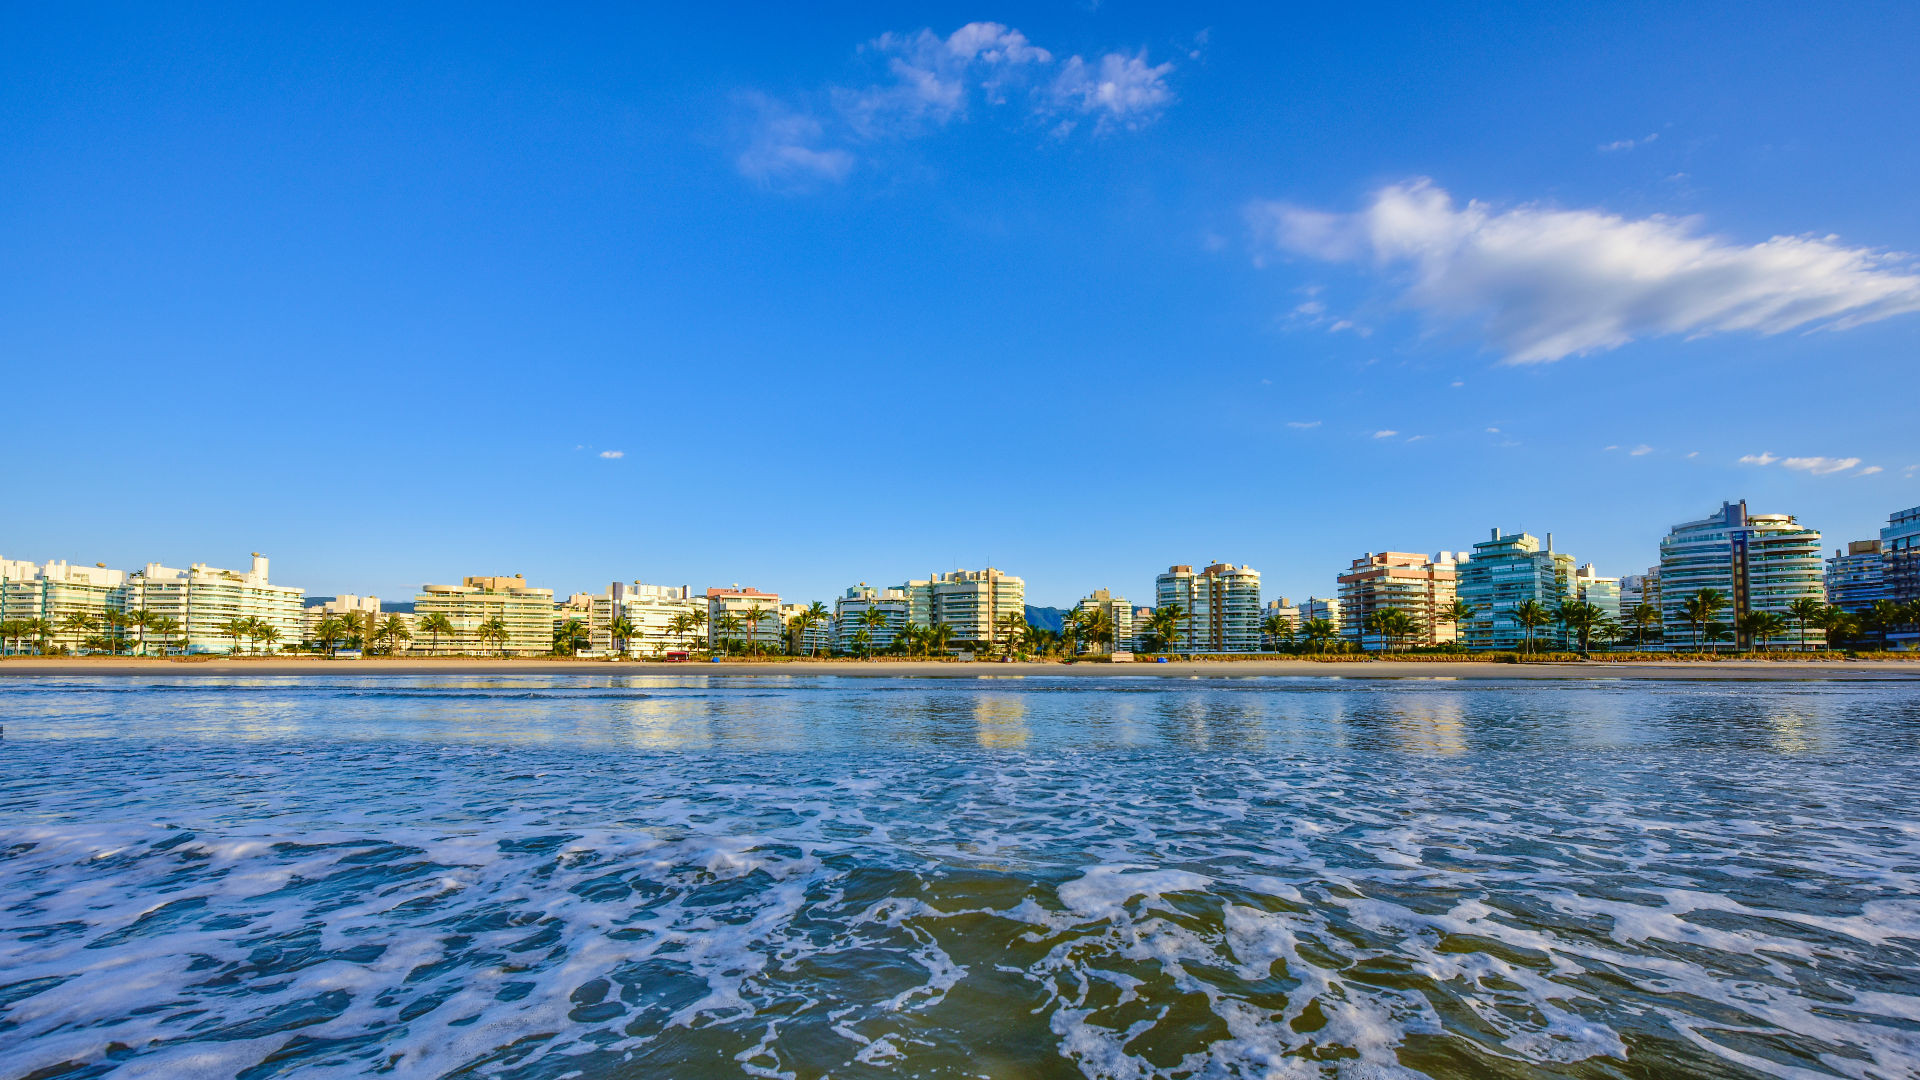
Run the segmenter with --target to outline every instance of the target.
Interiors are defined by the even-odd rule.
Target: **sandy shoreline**
[[[416,675],[670,676],[683,677],[788,676],[987,678],[1030,677],[1230,677],[1279,676],[1353,679],[1412,678],[1527,680],[1607,679],[1780,681],[1799,680],[1888,680],[1920,682],[1920,661],[1773,661],[1536,663],[1274,660],[1111,664],[806,661],[775,662],[657,663],[541,659],[423,658],[335,660],[316,658],[226,658],[200,660],[124,657],[10,657],[0,661],[0,676],[113,676],[216,677],[310,675],[347,676]]]

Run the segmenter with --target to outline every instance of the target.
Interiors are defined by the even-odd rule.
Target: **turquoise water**
[[[0,699],[0,1076],[1003,1077],[1920,1076],[1920,684],[1351,681],[1332,679],[524,678],[6,679]]]

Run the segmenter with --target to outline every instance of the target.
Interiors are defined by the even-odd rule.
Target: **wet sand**
[[[1595,661],[1580,663],[1514,663],[1403,660],[1319,661],[1310,659],[1109,663],[1035,663],[825,660],[693,662],[671,663],[594,660],[473,658],[461,657],[334,660],[311,657],[225,657],[210,659],[115,657],[26,657],[0,659],[0,676],[186,676],[387,675],[788,676],[996,678],[1021,677],[1288,677],[1543,680],[1594,679],[1771,681],[1819,679],[1920,681],[1920,660],[1702,661],[1679,662]]]

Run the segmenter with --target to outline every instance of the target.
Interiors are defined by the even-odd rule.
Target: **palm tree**
[[[1705,587],[1683,602],[1681,609],[1694,634],[1693,644],[1696,652],[1699,648],[1702,630],[1726,605],[1725,595],[1716,590]]]
[[[928,628],[920,638],[925,645],[930,656],[945,658],[950,655],[950,648],[954,633],[951,625],[943,622]]]
[[[1478,612],[1473,604],[1463,599],[1455,599],[1450,606],[1436,616],[1437,621],[1448,623],[1454,627],[1455,641],[1464,643],[1464,635],[1460,624],[1473,620]]]
[[[1182,623],[1187,617],[1186,609],[1178,603],[1169,603],[1154,609],[1147,622],[1151,636],[1160,645],[1155,651],[1170,652],[1179,641]]]
[[[84,635],[98,629],[99,625],[98,619],[89,613],[82,611],[69,611],[62,616],[60,622],[62,633],[73,634],[84,637]]]
[[[136,630],[139,650],[142,656],[146,655],[146,643],[145,639],[146,629],[148,625],[154,617],[153,613],[145,609],[137,609],[124,613],[124,626]]]
[[[1523,652],[1532,653],[1534,634],[1539,628],[1553,623],[1554,616],[1540,601],[1529,599],[1516,605],[1511,613],[1514,620],[1523,628]]]
[[[1090,627],[1091,617],[1088,611],[1077,609],[1067,614],[1063,621],[1061,637],[1068,655],[1077,655],[1079,651],[1079,643],[1090,636]]]
[[[1276,612],[1266,616],[1261,623],[1261,631],[1273,645],[1275,652],[1279,651],[1282,641],[1291,641],[1294,632],[1292,620]]]
[[[280,640],[282,634],[279,628],[256,618],[252,620],[254,625],[248,630],[248,637],[253,642],[256,653],[260,651],[261,643],[271,646]]]
[[[1799,643],[1802,649],[1807,649],[1807,627],[1811,625],[1820,626],[1828,610],[1825,604],[1818,599],[1810,596],[1795,599],[1788,606],[1785,614],[1798,622],[1798,631]]]
[[[338,643],[348,635],[343,619],[330,614],[322,617],[314,627],[314,640],[331,658],[334,654]]]
[[[417,619],[418,630],[431,635],[430,655],[437,655],[438,643],[442,634],[451,635],[455,633],[455,629],[447,615],[442,612],[432,612]]]
[[[247,620],[240,618],[231,618],[217,625],[216,629],[221,635],[229,637],[232,641],[231,652],[236,653],[240,652],[240,640],[246,636],[248,628]]]
[[[1023,644],[1030,653],[1037,656],[1045,656],[1064,636],[1044,627],[1029,624],[1023,636]]]
[[[0,641],[11,643],[6,648],[6,655],[12,655],[17,649],[17,642],[25,636],[24,619],[13,619],[11,620],[0,620]]]
[[[818,626],[826,624],[831,618],[831,613],[824,603],[815,600],[806,608],[795,614],[789,623],[796,636],[796,654],[799,650],[798,646],[805,644],[809,631]],[[810,657],[817,657],[817,644],[806,648]]]
[[[397,652],[400,641],[411,640],[412,634],[404,618],[397,614],[389,614],[379,628],[376,639],[386,642],[386,655],[391,656]]]
[[[873,640],[881,630],[886,627],[888,613],[876,605],[870,603],[858,616],[858,622],[868,634],[869,641]]]
[[[482,645],[492,642],[505,657],[510,637],[509,629],[503,617],[496,615],[482,622],[476,629],[476,636]]]
[[[704,636],[709,620],[709,613],[705,605],[690,607],[687,611],[689,622],[689,627],[696,637]]]
[[[1312,619],[1304,623],[1300,630],[1301,636],[1317,651],[1324,652],[1327,645],[1339,636],[1339,628],[1329,619]]]
[[[1004,656],[1010,659],[1020,640],[1025,634],[1029,625],[1023,612],[1009,612],[999,617],[989,640],[989,648],[996,642],[1004,644]]]
[[[583,646],[591,645],[591,632],[585,623],[577,618],[570,618],[554,631],[553,651],[563,655],[575,655]]]
[[[1726,640],[1731,636],[1731,629],[1727,623],[1716,620],[1707,623],[1705,627],[1705,640],[1711,644]]]
[[[178,619],[165,615],[157,615],[149,618],[146,625],[147,631],[160,640],[163,657],[168,652],[172,638],[180,631],[181,625]]]
[[[720,616],[714,620],[714,629],[718,633],[723,653],[731,653],[732,639],[730,635],[739,633],[743,624],[741,614],[730,610],[723,610]]]
[[[1607,621],[1605,610],[1594,604],[1582,601],[1561,603],[1556,612],[1556,617],[1559,623],[1575,634],[1579,651],[1583,656],[1589,653],[1591,637],[1597,629]]]
[[[615,651],[623,653],[628,652],[628,646],[636,631],[635,625],[630,619],[623,615],[613,619],[608,626],[610,641],[614,646]]]
[[[667,629],[681,644],[684,649],[686,645],[685,639],[693,626],[693,617],[690,612],[682,611],[670,617],[667,624]]]
[[[1634,610],[1629,620],[1637,646],[1644,646],[1650,631],[1660,628],[1663,622],[1662,611],[1651,603],[1640,603]]]
[[[854,632],[849,639],[849,643],[855,655],[863,659],[871,657],[872,634],[867,629],[863,628]]]
[[[1787,631],[1789,624],[1786,617],[1778,613],[1763,611],[1751,611],[1736,619],[1736,628],[1750,639],[1759,639],[1761,651],[1766,651],[1771,640]]]

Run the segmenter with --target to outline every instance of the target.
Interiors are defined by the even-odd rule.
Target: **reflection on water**
[[[0,1076],[270,1076],[1299,1077],[1920,1076],[1920,694],[1906,684],[1445,683],[1285,679],[793,679],[694,676],[24,680],[0,685]]]

